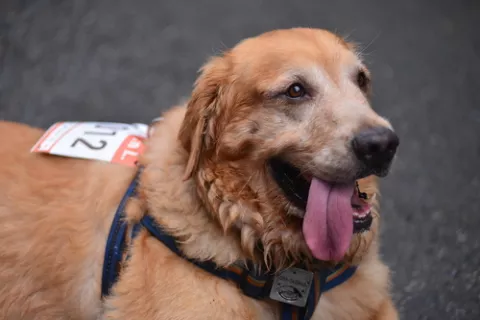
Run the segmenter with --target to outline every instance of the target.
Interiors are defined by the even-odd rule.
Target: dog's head
[[[370,75],[351,45],[327,31],[310,29],[291,29],[274,31],[244,41],[220,57],[216,57],[204,66],[193,91],[179,135],[180,142],[189,153],[186,177],[195,179],[200,196],[208,209],[226,232],[238,232],[242,246],[250,258],[255,259],[261,252],[267,264],[277,267],[309,261],[338,261],[359,258],[366,252],[374,236],[377,226],[375,210],[372,206],[376,189],[375,175],[386,176],[399,142],[388,121],[373,111],[369,103]]]

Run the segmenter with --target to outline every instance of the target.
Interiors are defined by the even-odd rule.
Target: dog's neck
[[[177,139],[178,129],[183,118],[184,109],[174,109],[165,115],[165,119],[153,132],[148,142],[147,152],[142,156],[141,163],[145,168],[140,181],[140,187],[145,198],[148,212],[170,234],[179,240],[181,250],[187,257],[200,260],[211,260],[219,266],[224,266],[247,259],[236,235],[225,232],[208,211],[200,199],[195,181],[191,179],[185,182],[183,178],[188,156],[187,152],[182,148]]]

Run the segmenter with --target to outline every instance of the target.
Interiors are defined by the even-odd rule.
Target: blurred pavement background
[[[393,270],[395,299],[404,319],[480,319],[480,0],[426,0],[378,1],[332,0],[325,1],[247,0],[237,1],[215,0],[202,1],[158,0],[0,0],[0,118],[24,122],[45,128],[59,120],[84,120],[134,122],[147,122],[189,94],[198,69],[208,56],[218,53],[242,39],[271,29],[299,26],[327,28],[362,44],[365,57],[374,75],[374,107],[392,121],[401,138],[399,156],[392,174],[383,181],[382,211],[384,222],[382,232],[384,258]]]

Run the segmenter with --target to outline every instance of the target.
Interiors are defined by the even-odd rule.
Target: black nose
[[[369,174],[376,174],[382,176],[387,174],[391,162],[396,152],[399,142],[398,136],[391,130],[385,127],[375,127],[362,131],[355,136],[352,141],[352,147],[358,159],[363,163],[365,171]]]

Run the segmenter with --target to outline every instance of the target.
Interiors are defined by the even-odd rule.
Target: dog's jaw
[[[234,237],[238,243],[241,252],[239,256],[240,261],[246,259],[270,269],[278,270],[295,265],[305,265],[311,268],[315,268],[324,263],[329,263],[316,261],[312,256],[307,246],[302,232],[303,212],[295,214],[298,209],[279,193],[278,189],[253,191],[250,185],[273,185],[272,177],[268,172],[268,168],[261,174],[248,176],[238,167],[208,162],[207,167],[202,166],[198,171],[194,179],[199,200],[205,208],[205,212],[210,216],[226,237]],[[378,222],[375,218],[369,232],[354,233],[350,247],[343,261],[350,263],[359,263],[375,238]],[[372,196],[376,191],[375,186],[370,184],[374,178],[367,178],[368,181],[361,181],[361,186]],[[372,213],[374,217],[378,216],[376,208],[372,208]],[[215,172],[222,172],[222,175],[216,175]],[[247,177],[239,181],[238,177]]]
[[[239,242],[243,256],[247,259],[271,269],[278,270],[299,263],[305,263],[311,260],[309,252],[299,231],[301,227],[301,220],[291,216],[285,216],[278,213],[284,211],[284,205],[279,203],[275,206],[268,200],[267,195],[271,190],[259,190],[255,193],[249,185],[260,185],[260,179],[264,185],[265,176],[259,174],[252,176],[248,176],[238,167],[226,164],[217,164],[213,162],[209,162],[206,167],[199,169],[196,180],[199,197],[207,210],[214,218],[226,235],[235,235]],[[215,172],[221,172],[223,175],[216,175]],[[245,180],[238,179],[245,176]]]

